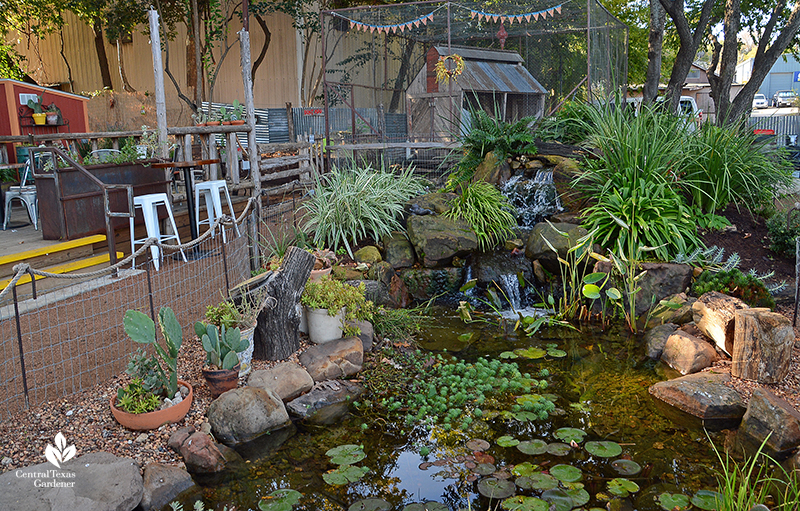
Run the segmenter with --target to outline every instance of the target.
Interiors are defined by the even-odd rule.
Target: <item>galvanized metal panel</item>
[[[519,63],[523,62],[522,57],[517,52],[509,50],[497,50],[466,46],[451,45],[452,53],[459,55],[465,60],[475,60],[492,61],[512,63]],[[439,54],[445,56],[451,53],[446,45],[438,45],[434,47]]]
[[[276,109],[268,109],[269,143],[285,143],[290,141],[286,109],[274,108]]]
[[[527,69],[519,65],[494,62],[486,62],[466,61],[464,71],[457,81],[463,89],[484,92],[501,92],[541,94],[546,93],[543,88]]]
[[[773,130],[776,137],[776,142],[778,146],[782,146],[787,145],[787,137],[800,134],[800,115],[792,115],[790,116],[750,117],[748,120],[748,124],[752,130]]]

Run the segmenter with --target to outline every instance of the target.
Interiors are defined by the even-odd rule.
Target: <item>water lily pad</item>
[[[263,500],[259,501],[258,508],[262,511],[290,511],[294,505],[298,503],[302,495],[300,492],[290,489],[281,489],[272,492]]]
[[[590,453],[602,457],[613,457],[618,456],[622,453],[622,449],[620,445],[611,441],[590,441],[585,444],[585,449]]]
[[[473,439],[466,442],[466,447],[472,451],[483,451],[487,450],[490,446],[489,442],[485,440],[481,439]]]
[[[560,489],[552,489],[544,492],[541,496],[541,498],[551,504],[551,511],[569,511],[574,507],[572,499],[566,492]]]
[[[640,473],[642,469],[640,465],[634,461],[625,459],[618,459],[611,463],[611,465],[620,475],[627,476],[634,476]]]
[[[524,406],[530,404],[530,405],[539,406],[547,401],[544,397],[538,394],[527,394],[516,397],[516,402],[520,405]]]
[[[563,350],[555,348],[548,348],[546,352],[548,356],[555,358],[563,358],[567,356],[567,352]]]
[[[474,335],[474,332],[472,332],[468,333],[462,334],[458,336],[458,340],[465,343],[470,341]]]
[[[518,412],[510,413],[511,417],[521,422],[534,421],[538,419],[538,415],[535,413],[527,411],[520,411]]]
[[[552,443],[548,445],[547,450],[548,453],[555,456],[565,456],[569,454],[571,448],[568,444],[560,443]]]
[[[585,431],[579,429],[564,427],[566,428],[561,428],[555,431],[554,436],[564,442],[568,443],[573,441],[577,443],[581,443],[584,439],[586,435]]]
[[[330,457],[332,463],[339,465],[351,465],[360,461],[366,457],[362,446],[350,444],[346,444],[331,449],[326,452],[326,455]]]
[[[544,349],[536,347],[528,347],[530,348],[520,349],[514,350],[514,353],[524,358],[531,359],[540,359],[545,357],[546,353]]]
[[[500,353],[499,357],[502,359],[516,359],[520,357],[512,351],[505,351],[501,353]]]
[[[540,469],[539,465],[536,465],[529,462],[524,462],[517,465],[512,469],[512,473],[517,476],[529,476],[536,472]]]
[[[518,450],[526,454],[531,455],[537,455],[544,454],[547,450],[547,444],[544,440],[536,439],[535,440],[525,441],[521,442],[516,446]]]
[[[520,441],[511,436],[500,436],[496,441],[497,444],[502,447],[513,447],[519,444]]]
[[[635,482],[622,478],[616,478],[608,481],[608,491],[612,494],[619,497],[626,497],[633,493],[637,492],[640,488]]]
[[[476,466],[472,471],[480,475],[488,475],[493,474],[496,470],[495,465],[487,463],[481,463]]]
[[[492,464],[495,462],[495,458],[487,453],[479,451],[474,451],[473,458],[476,463],[481,464],[481,463]]]
[[[581,506],[589,502],[590,498],[591,498],[589,494],[585,489],[581,488],[576,488],[572,489],[566,489],[565,492],[572,500],[574,506]]]
[[[350,465],[342,465],[336,469],[328,471],[322,475],[324,481],[329,484],[338,486],[345,485],[351,482],[355,482],[362,478],[370,469],[366,467],[357,467]]]
[[[723,495],[717,492],[708,490],[699,490],[691,499],[691,503],[696,507],[705,511],[716,511],[718,508],[718,503],[723,502]]]
[[[511,496],[515,493],[516,488],[514,483],[508,480],[502,480],[491,477],[482,479],[478,483],[478,490],[481,495],[491,499],[504,499]]]
[[[546,490],[558,487],[558,480],[551,475],[539,472],[530,475],[526,481],[522,481],[523,484],[520,484],[519,478],[517,482],[518,486],[525,489]]]
[[[424,503],[416,503],[410,504],[404,507],[402,511],[449,511],[449,507],[444,504],[437,502],[426,502]]]
[[[501,503],[502,508],[511,511],[548,511],[549,505],[547,502],[536,497],[519,496],[515,496],[506,499]]]
[[[569,482],[575,482],[580,480],[582,476],[581,470],[570,465],[560,464],[553,466],[550,470],[550,474],[560,481],[568,483]]]
[[[351,505],[348,509],[348,511],[388,511],[392,509],[392,507],[390,503],[382,499],[376,498],[369,498],[357,502]]]
[[[690,505],[690,500],[688,496],[681,494],[671,494],[666,492],[659,495],[657,500],[662,509],[669,511],[682,511],[688,509]]]

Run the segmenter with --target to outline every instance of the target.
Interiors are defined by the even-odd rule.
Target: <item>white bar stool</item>
[[[134,208],[141,208],[146,227],[147,237],[140,239],[134,239],[134,219],[132,216],[129,220],[132,254],[136,252],[136,245],[143,245],[148,238],[157,238],[160,243],[174,239],[179,244],[181,243],[171,207],[166,193],[157,193],[134,197]],[[174,234],[166,234],[162,235],[160,232],[157,208],[160,204],[166,208],[172,228]],[[160,255],[160,249],[156,246],[151,246],[150,248],[156,271],[159,271]],[[180,251],[184,262],[188,262],[186,255],[181,248]],[[135,267],[135,258],[131,265]]]
[[[215,221],[223,215],[220,193],[224,192],[229,210],[231,215],[234,219],[234,226],[237,236],[241,236],[238,226],[235,222],[235,215],[225,179],[201,182],[195,184],[195,219],[198,230],[201,224],[207,224],[212,230],[212,238],[215,234],[213,228]],[[201,193],[205,201],[208,217],[204,220],[200,220],[200,205],[199,200]],[[226,242],[225,227],[221,224],[223,242]]]

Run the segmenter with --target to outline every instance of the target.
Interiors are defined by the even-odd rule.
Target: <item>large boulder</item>
[[[789,373],[795,339],[794,330],[788,318],[768,310],[759,308],[736,310],[734,314],[734,337],[731,372],[733,376],[765,383],[778,383],[784,380]]]
[[[660,359],[663,351],[668,339],[677,329],[678,325],[671,323],[666,323],[666,324],[655,326],[646,332],[643,337],[643,342],[646,346],[647,356],[652,359],[656,360]]]
[[[210,435],[204,432],[196,431],[191,427],[181,429],[171,435],[168,442],[169,446],[182,455],[188,472],[196,474],[213,474],[223,471],[231,464],[237,464],[242,462],[241,457],[232,449],[224,445],[216,443]]]
[[[188,472],[178,467],[156,463],[151,463],[144,467],[143,485],[144,489],[142,499],[136,511],[156,511],[160,510],[180,494],[196,485]]]
[[[415,258],[414,249],[410,242],[404,233],[395,231],[388,235],[384,236],[383,241],[385,255],[383,259],[396,269],[414,266]]]
[[[436,269],[420,268],[422,269],[405,269],[400,272],[400,276],[414,299],[423,300],[427,300],[439,294],[457,291],[462,286],[462,268],[452,267]]]
[[[714,341],[718,349],[729,355],[733,352],[735,317],[735,311],[750,308],[741,300],[715,291],[711,291],[702,295],[692,306],[694,321],[702,333]]]
[[[299,360],[314,380],[318,382],[346,377],[357,373],[361,370],[363,363],[363,343],[359,337],[351,337],[310,347],[300,355]]]
[[[641,290],[636,297],[636,312],[637,316],[642,314],[650,308],[653,303],[658,304],[661,300],[685,291],[690,287],[692,278],[692,267],[688,265],[671,263],[642,263],[639,268],[647,273],[637,282]]]
[[[354,257],[355,261],[370,264],[374,264],[383,261],[379,250],[377,247],[370,245],[371,246],[366,246],[358,250],[354,253]]]
[[[677,330],[668,338],[663,350],[661,357],[662,361],[683,375],[696,373],[707,367],[711,366],[717,358],[716,350],[707,342],[681,330]]]
[[[483,286],[491,284],[493,281],[500,285],[503,276],[512,276],[515,280],[518,274],[522,274],[525,280],[529,282],[533,280],[533,267],[530,260],[524,257],[522,253],[515,253],[505,250],[496,250],[488,252],[478,252],[474,254],[472,259],[473,277],[477,279],[477,283]]]
[[[363,388],[359,385],[345,380],[330,380],[319,383],[308,393],[287,404],[287,408],[290,414],[311,423],[327,425],[335,423],[347,412],[349,405],[355,401],[363,392]]]
[[[313,379],[303,367],[293,362],[284,362],[276,365],[269,369],[263,370],[253,371],[248,378],[248,385],[253,387],[271,391],[282,400],[286,402],[290,401],[312,389],[314,383]]]
[[[143,493],[143,484],[139,468],[135,461],[129,458],[120,458],[107,452],[94,452],[61,463],[60,469],[47,462],[0,474],[0,508],[4,511],[60,511],[65,510],[98,511],[116,510],[123,511],[131,511],[140,503]]]
[[[453,220],[440,215],[414,215],[408,219],[407,226],[409,239],[424,266],[429,268],[445,266],[451,263],[454,257],[463,257],[477,249],[477,237],[468,224],[462,220]]]
[[[656,303],[651,312],[648,322],[648,327],[670,323],[678,325],[682,325],[693,321],[693,315],[692,306],[697,299],[693,297],[687,296],[685,292],[681,292],[667,297],[662,300],[665,303]]]
[[[578,225],[566,223],[554,223],[540,222],[534,226],[527,240],[525,255],[532,260],[538,260],[547,271],[556,274],[560,274],[560,265],[558,257],[567,260],[567,253],[569,249],[576,245],[579,240],[588,234],[587,230]],[[555,248],[556,252],[551,249],[547,242]],[[559,234],[556,230],[567,235]]]
[[[732,388],[725,384],[731,380],[730,373],[705,371],[654,384],[649,389],[649,393],[655,398],[673,407],[706,421],[718,420],[723,421],[738,422],[744,414],[746,410],[745,404],[741,396]]]
[[[501,186],[507,182],[511,175],[511,169],[507,161],[498,159],[493,151],[486,154],[483,161],[479,164],[475,171],[473,179],[475,181],[481,180],[499,186]]]
[[[209,422],[216,439],[227,445],[235,445],[250,441],[267,432],[287,426],[290,420],[282,400],[269,390],[251,387],[243,387],[226,392],[211,403],[207,413]]]
[[[407,214],[418,215],[434,214],[439,215],[445,212],[450,208],[449,204],[459,196],[455,193],[441,192],[437,192],[414,197],[405,203],[404,209]]]
[[[748,435],[759,443],[766,441],[766,446],[781,458],[788,457],[796,447],[800,446],[800,412],[794,409],[791,404],[764,388],[757,388],[750,399],[747,410],[743,417],[740,427],[740,432]]]

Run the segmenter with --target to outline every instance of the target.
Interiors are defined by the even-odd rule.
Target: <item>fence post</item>
[[[17,334],[21,371],[25,401],[25,408],[28,409],[30,408],[28,388],[25,365],[23,344],[21,332],[21,323],[18,305],[18,299],[17,295],[16,284],[14,283],[12,288]]]
[[[226,250],[226,243],[223,241],[221,244],[222,249],[223,263],[224,274],[226,286],[226,295],[230,291],[230,287],[228,273],[227,257]]]

